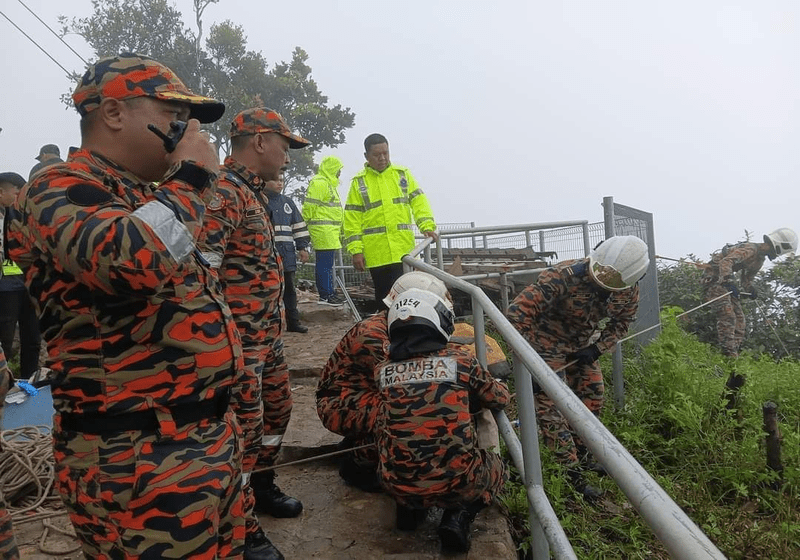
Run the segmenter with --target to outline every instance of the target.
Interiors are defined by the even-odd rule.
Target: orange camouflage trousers
[[[717,316],[717,333],[719,346],[723,354],[734,357],[738,356],[739,349],[744,339],[745,331],[745,319],[739,298],[735,298],[729,295],[718,300],[710,306],[716,310]],[[725,294],[728,290],[720,284],[712,284],[705,287],[704,294],[706,301]]]
[[[151,431],[127,431],[96,435],[61,430],[57,418],[54,433],[54,451],[56,484],[86,556],[93,559],[230,559],[242,557],[245,533],[241,484],[241,433],[232,413],[228,411],[224,420],[208,419],[187,426],[168,436]]]
[[[502,488],[506,477],[505,467],[500,455],[483,449],[474,449],[474,458],[471,468],[466,471],[454,469],[439,485],[415,485],[398,479],[395,475],[395,470],[381,462],[378,469],[379,480],[388,493],[399,503],[409,508],[420,509],[439,507],[446,509],[464,507],[477,502],[489,505]]]
[[[264,426],[262,396],[262,373],[264,368],[266,349],[262,347],[245,347],[243,351],[244,365],[244,371],[232,388],[230,405],[242,430],[242,439],[244,448],[242,466],[242,488],[244,499],[243,505],[246,522],[247,534],[251,534],[259,528],[258,521],[254,513],[255,497],[250,484],[250,474],[255,467],[259,456],[261,442]]]
[[[263,405],[263,428],[258,459],[258,467],[272,466],[275,462],[290,419],[292,407],[292,397],[288,367],[285,361],[283,340],[279,337],[272,346],[264,353],[264,363],[262,374],[261,396]]]
[[[558,461],[567,466],[575,466],[579,463],[578,450],[585,447],[577,434],[573,433],[567,421],[558,410],[551,398],[542,391],[535,388],[536,413],[543,442],[553,451]],[[547,363],[581,400],[590,412],[599,417],[604,403],[604,385],[602,373],[598,361],[589,366],[573,365],[565,370],[561,369],[569,362],[563,354],[548,354],[536,349]]]

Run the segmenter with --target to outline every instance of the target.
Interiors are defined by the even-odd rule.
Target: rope
[[[290,462],[278,464],[273,466],[255,469],[250,473],[255,473],[269,471],[285,467],[297,465],[322,459],[344,455],[356,450],[364,449],[375,445],[374,443],[370,443],[350,448],[318,455]]]
[[[7,506],[14,526],[41,520],[45,526],[38,545],[41,552],[52,555],[70,554],[80,549],[80,544],[71,549],[54,551],[47,548],[45,542],[50,531],[56,531],[75,538],[75,534],[55,526],[47,520],[67,514],[61,507],[60,497],[52,494],[55,473],[50,428],[46,426],[26,426],[0,432],[0,495],[6,497]],[[52,508],[44,505],[49,501],[57,502]]]
[[[733,292],[729,291],[721,295],[711,299],[702,304],[675,316],[679,318],[697,310],[725,297],[729,296]],[[662,326],[660,322],[659,323],[628,336],[617,341],[617,345],[636,337],[649,331]]]

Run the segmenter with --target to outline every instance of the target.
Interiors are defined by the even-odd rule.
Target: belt
[[[160,425],[155,409],[146,410],[116,415],[102,414],[86,414],[64,413],[60,414],[60,425],[63,430],[73,431],[97,435],[117,432],[138,430],[145,431],[158,431]],[[169,411],[177,428],[209,418],[222,419],[227,411],[230,400],[230,388],[217,392],[213,398],[198,402],[182,404],[171,407]]]

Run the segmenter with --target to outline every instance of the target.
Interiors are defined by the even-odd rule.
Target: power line
[[[88,62],[78,53],[58,34],[46,23],[32,10],[21,0],[17,1],[24,7],[41,23],[55,36],[66,46],[79,58],[86,64],[88,65]]]
[[[63,66],[52,56],[42,47],[18,26],[4,13],[0,10],[0,14],[7,20],[19,31],[35,45],[49,58],[58,66],[63,70],[68,78],[72,79],[73,75],[74,74],[69,71]]]

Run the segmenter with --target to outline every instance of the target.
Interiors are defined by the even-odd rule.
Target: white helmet
[[[383,300],[387,307],[391,307],[392,303],[399,294],[409,289],[415,288],[424,290],[432,293],[444,300],[450,301],[451,299],[446,286],[441,280],[430,274],[420,271],[415,270],[404,274],[396,280],[388,294]]]
[[[795,253],[798,247],[798,236],[791,228],[780,228],[767,235],[764,235],[764,242],[770,245],[771,251],[769,255],[770,260],[774,260],[778,256],[789,253]]]
[[[396,298],[389,309],[387,321],[390,340],[394,330],[403,326],[417,325],[430,327],[436,330],[443,338],[444,342],[448,342],[454,330],[454,317],[452,306],[445,300],[429,291],[417,288],[412,288],[405,291]]]
[[[603,288],[610,291],[620,291],[635,285],[645,274],[649,265],[648,248],[644,241],[634,236],[615,236],[606,240],[593,250],[589,257],[589,271],[593,280]]]

